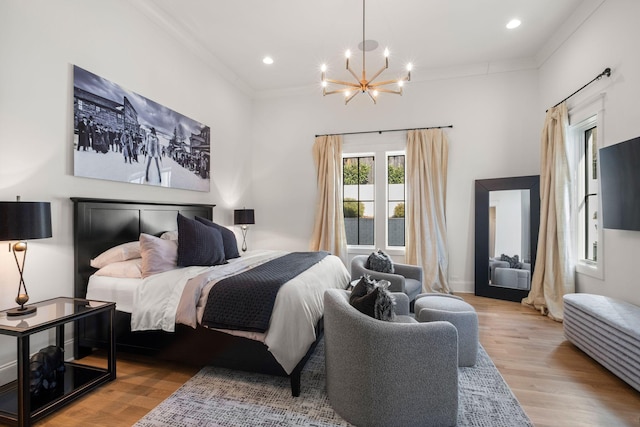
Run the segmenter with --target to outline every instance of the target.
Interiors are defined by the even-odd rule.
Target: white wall
[[[640,135],[640,57],[637,44],[640,39],[640,27],[637,23],[640,12],[640,3],[636,0],[607,0],[597,10],[546,62],[540,69],[540,109],[545,109],[561,100],[608,67],[612,69],[611,77],[597,82],[570,100],[569,107],[600,93],[604,93],[604,128],[602,134],[605,147]],[[577,291],[607,295],[640,304],[640,287],[636,270],[637,256],[640,251],[640,232],[610,230],[604,229],[604,246],[599,245],[598,252],[604,256],[604,280],[577,273],[576,282]]]
[[[303,250],[308,248],[313,226],[316,197],[316,174],[312,157],[312,148],[315,134],[446,125],[454,125],[453,129],[447,130],[450,143],[448,180],[447,210],[450,256],[450,281],[454,290],[473,292],[474,285],[474,180],[538,174],[540,124],[545,113],[539,109],[537,70],[532,70],[434,81],[412,82],[407,86],[403,97],[382,94],[376,106],[366,97],[361,95],[346,106],[339,94],[322,98],[320,90],[257,100],[254,113],[253,188],[257,224],[252,229],[254,245],[258,247],[273,247]],[[370,134],[371,145],[383,139],[383,135]],[[417,69],[413,74],[417,77],[421,70]]]
[[[249,165],[250,135],[247,124],[251,122],[252,101],[248,96],[217,76],[212,69],[165,33],[125,0],[64,0],[52,2],[45,0],[2,0],[0,6],[0,200],[13,201],[18,194],[26,201],[50,201],[52,205],[53,238],[30,242],[25,278],[32,302],[58,296],[73,296],[73,291],[72,196],[138,200],[215,203],[214,217],[223,224],[232,224],[232,210],[249,197]],[[72,125],[73,113],[73,68],[75,64],[211,127],[212,175],[210,192],[196,192],[73,177]],[[12,255],[0,245],[0,308],[13,307],[18,281],[18,274]]]
[[[502,190],[500,191],[489,191],[489,206],[495,206],[495,211],[496,215],[495,222],[495,252],[494,256],[499,258],[503,254],[511,257],[518,255],[520,260],[523,261],[525,255],[522,251],[522,218],[523,220],[522,206],[523,190]]]

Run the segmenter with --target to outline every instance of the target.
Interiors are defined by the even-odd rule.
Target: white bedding
[[[116,310],[132,313],[133,308],[134,294],[136,289],[144,279],[122,278],[116,278],[104,276],[91,275],[89,281],[86,298],[90,300],[101,301],[109,301],[116,302]]]
[[[195,327],[201,320],[208,292],[219,280],[285,254],[283,251],[250,251],[224,265],[211,267],[190,267],[173,270],[151,276],[145,279],[118,279],[113,282],[128,281],[127,285],[132,285],[134,280],[138,282],[133,293],[133,305],[113,299],[126,293],[121,291],[108,293],[94,284],[103,285],[103,280],[94,276],[90,278],[87,298],[116,301],[117,309],[132,307],[132,331],[163,329],[173,333],[176,322]],[[321,261],[282,286],[277,295],[269,329],[264,333],[223,330],[225,332],[263,342],[287,373],[291,373],[316,338],[314,327],[324,312],[323,300],[324,290],[332,288],[346,288],[350,279],[348,272],[339,258],[329,255]]]

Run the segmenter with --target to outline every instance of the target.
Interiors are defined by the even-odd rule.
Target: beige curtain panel
[[[342,207],[342,136],[338,135],[317,136],[313,148],[313,155],[317,173],[317,191],[316,216],[310,248],[315,251],[320,250],[326,250],[341,258],[346,265],[348,261],[346,235]]]
[[[451,293],[448,283],[448,248],[446,224],[446,199],[448,152],[448,141],[443,129],[408,130],[407,143],[407,203],[405,209],[406,219],[406,263],[422,266],[424,273],[423,291]]]
[[[540,184],[541,202],[540,223],[536,261],[530,293],[521,303],[533,307],[557,321],[563,321],[563,294],[575,292],[574,269],[571,246],[573,241],[572,237],[571,214],[572,186],[565,135],[568,119],[566,102],[548,110],[541,138],[541,163]]]

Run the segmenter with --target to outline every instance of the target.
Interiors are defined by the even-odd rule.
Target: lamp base
[[[29,307],[20,307],[12,309],[6,311],[6,316],[11,317],[22,316],[34,313],[38,310],[36,306],[31,306]]]

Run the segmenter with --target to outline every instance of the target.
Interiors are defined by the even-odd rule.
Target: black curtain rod
[[[603,72],[598,75],[593,79],[577,90],[552,107],[553,108],[554,108],[560,105],[561,103],[566,101],[581,91],[589,85],[594,82],[602,78],[603,76],[610,77],[611,73],[611,70],[608,66]]]
[[[333,133],[327,134],[315,135],[315,137],[325,136],[346,135],[364,134],[371,133],[376,133],[381,134],[384,132],[395,132],[415,130],[437,129],[448,128],[453,128],[453,125],[449,125],[445,126],[440,126],[428,127],[418,128],[396,129],[385,130],[369,131],[350,132],[340,133]]]

